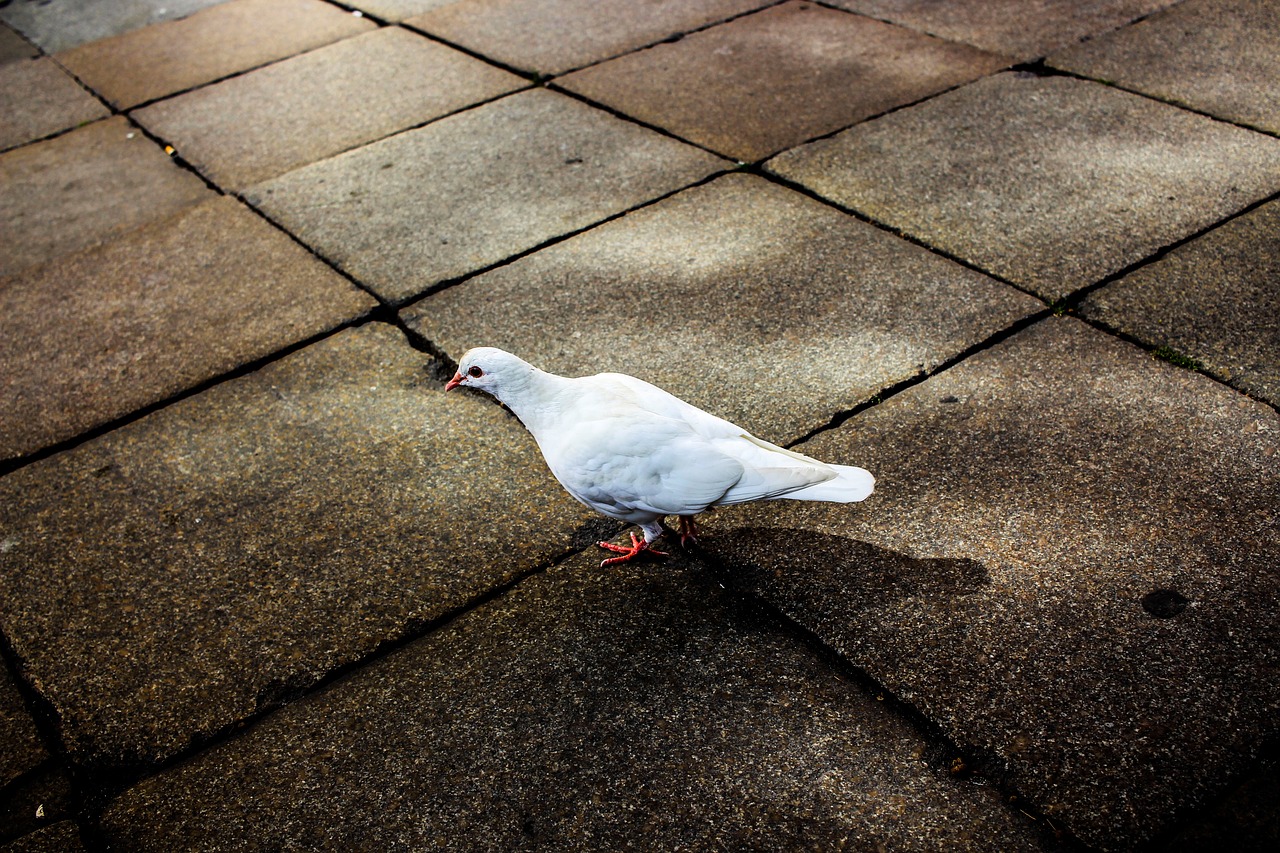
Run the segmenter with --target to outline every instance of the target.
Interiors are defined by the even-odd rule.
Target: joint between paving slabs
[[[735,170],[729,166],[701,178],[571,231],[550,238],[536,245],[464,274],[436,282],[420,292],[386,304],[397,309],[402,309],[428,297],[518,261],[528,256],[666,200],[680,193],[706,184]]]
[[[711,556],[695,545],[693,550],[726,590],[816,654],[841,677],[852,683],[907,723],[927,745],[922,760],[940,774],[959,784],[974,784],[970,779],[974,777],[991,785],[999,792],[1003,805],[1017,811],[1067,849],[1087,849],[1069,830],[1059,825],[1020,795],[1009,779],[1009,766],[993,752],[974,745],[961,745],[946,735],[941,728],[911,703],[901,698],[807,627],[795,620],[776,605],[753,591],[740,588],[733,580],[740,575],[721,560]]]

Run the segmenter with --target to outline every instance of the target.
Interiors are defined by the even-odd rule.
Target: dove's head
[[[477,347],[467,351],[460,360],[457,372],[445,387],[447,391],[462,385],[487,392],[501,400],[504,390],[509,392],[526,385],[535,368],[516,356],[497,348],[489,347]]]

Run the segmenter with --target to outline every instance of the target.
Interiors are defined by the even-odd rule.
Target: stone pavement
[[[1280,4],[1272,0],[956,0],[688,0],[647,4],[605,0],[10,0],[0,13],[0,851],[561,849],[1142,850],[1280,850]],[[458,356],[473,344],[502,345],[557,373],[621,370],[649,379],[770,439],[874,471],[877,493],[857,506],[778,501],[715,511],[698,547],[606,570],[593,543],[625,529],[578,506],[557,487],[521,424],[484,395],[442,390]]]

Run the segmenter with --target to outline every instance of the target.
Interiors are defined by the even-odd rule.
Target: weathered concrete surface
[[[16,778],[36,766],[47,757],[47,753],[24,701],[6,668],[0,665],[0,746],[0,788],[6,786]]]
[[[38,263],[45,262],[214,198],[199,178],[175,166],[164,153],[120,116],[97,122],[54,139],[0,154],[0,240],[6,248],[0,255],[0,276],[7,276]]]
[[[293,172],[252,188],[246,197],[299,238],[389,301],[405,301],[443,280],[455,278],[699,180],[725,164],[718,158],[543,89],[519,93]]]
[[[642,377],[773,441],[794,440],[887,387],[936,366],[1042,306],[1038,301],[759,177],[729,174],[422,300],[402,313],[408,324],[456,359],[470,346],[495,345],[515,351],[545,369],[568,375],[615,370]]]
[[[7,64],[39,56],[39,50],[15,31],[0,23],[0,64]],[[0,10],[0,15],[4,14]]]
[[[563,73],[767,5],[770,0],[662,0],[656,3],[637,4],[631,0],[458,0],[407,20],[408,24],[516,68],[546,75]]]
[[[237,739],[133,789],[107,810],[103,828],[120,849],[424,849],[493,850],[741,849],[1044,850],[1038,832],[988,787],[950,779],[942,756],[912,728],[802,644],[745,607],[696,564],[637,565],[601,570],[590,553],[534,579],[324,692],[290,706]],[[218,803],[252,800],[254,808],[227,810]]]
[[[753,161],[863,119],[992,72],[1009,64],[1009,60],[965,46],[930,38],[902,28],[804,2],[787,3],[568,75],[556,83],[639,119],[738,160]]]
[[[1154,346],[1166,346],[1201,363],[1208,372],[1261,399],[1280,407],[1280,202],[1272,202],[1235,219],[1181,247],[1158,260],[1091,294],[1081,306],[1081,313]]]
[[[63,454],[27,466],[0,479],[0,624],[37,688],[58,713],[61,737],[73,758],[89,765],[159,760],[279,699],[565,551],[588,512],[559,491],[520,424],[486,399],[442,391],[425,356],[409,348],[399,330],[377,323],[343,332],[250,374],[171,406]]]
[[[79,831],[75,825],[69,821],[63,821],[39,830],[5,845],[0,845],[0,853],[81,853],[85,849],[81,843]]]
[[[395,27],[385,28],[339,42],[244,75],[161,102],[133,113],[135,120],[177,148],[180,155],[219,186],[238,189],[527,85],[526,81],[418,35]]]
[[[899,24],[943,38],[970,43],[987,50],[1013,56],[1023,61],[1043,56],[1052,49],[1070,44],[1082,38],[1106,32],[1171,4],[1177,0],[1095,0],[1085,3],[1073,0],[921,0],[828,0],[834,5]]]
[[[108,115],[109,111],[47,57],[7,63],[0,67],[0,149],[11,148]]]
[[[1280,141],[1093,83],[1066,78],[1007,73],[992,77],[784,154],[768,162],[768,168],[825,196],[1055,301],[1280,189]]]
[[[817,458],[863,465],[878,475],[876,495],[856,506],[778,502],[740,507],[713,515],[702,543],[742,583],[776,604],[977,755],[1055,822],[1102,849],[1128,849],[1168,827],[1176,816],[1215,795],[1280,728],[1280,541],[1280,419],[1274,411],[1191,372],[1172,367],[1075,320],[1050,318],[799,447]]]
[[[1050,57],[1050,65],[1201,110],[1217,117],[1280,134],[1280,39],[1280,6],[1270,0],[1188,0],[1145,20]]]
[[[360,316],[377,303],[242,205],[227,196],[215,199],[109,242],[0,281],[0,460],[24,455],[134,411]]]
[[[449,5],[458,0],[351,0],[343,5],[362,10],[383,20],[393,22],[398,22],[438,7]]]
[[[203,10],[181,20],[168,21],[58,53],[56,58],[83,82],[121,110],[330,43],[373,28],[373,24],[320,0],[232,0]]]
[[[0,19],[24,34],[48,53],[56,53],[79,45],[164,21],[183,17],[225,0],[111,0],[111,2],[76,3],[58,2],[13,2],[0,6]]]

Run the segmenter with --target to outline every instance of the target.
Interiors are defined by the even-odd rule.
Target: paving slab
[[[729,174],[423,299],[401,313],[409,325],[455,359],[473,345],[495,345],[514,351],[546,369],[569,376],[616,370],[641,377],[774,441],[794,440],[888,387],[934,367],[1043,306],[1037,300],[756,175]]]
[[[6,667],[0,666],[0,743],[3,747],[0,751],[0,789],[5,786],[46,759],[48,755],[25,703]]]
[[[22,837],[8,844],[0,845],[0,853],[80,853],[85,849],[82,844],[78,828],[70,821],[62,821]]]
[[[58,53],[55,58],[83,82],[118,109],[125,109],[337,41],[374,28],[374,24],[321,0],[230,0],[182,19],[160,23]]]
[[[0,150],[27,143],[75,126],[105,117],[111,113],[82,88],[51,59],[42,57],[26,61],[18,61],[0,65],[0,144]]]
[[[131,114],[136,121],[176,147],[183,158],[220,186],[240,189],[298,167],[529,85],[525,80],[399,27],[387,27],[345,40],[220,83],[157,103]]]
[[[856,507],[783,501],[724,510],[708,519],[702,545],[743,585],[756,590],[923,714],[1052,820],[1099,849],[1131,850],[1219,792],[1280,729],[1280,541],[1280,420],[1275,411],[1198,374],[1166,364],[1072,318],[1049,318],[800,446],[818,458],[863,465],[878,476],[876,495]]]
[[[0,24],[0,65],[5,65],[11,63],[33,58],[39,56],[39,50],[15,31],[7,26]]]
[[[1081,304],[1080,313],[1156,347],[1164,346],[1201,363],[1203,370],[1273,405],[1280,406],[1280,202],[1271,202],[1228,222],[1092,294]]]
[[[402,302],[445,280],[456,278],[695,182],[727,164],[716,157],[545,89],[519,93],[287,174],[250,189],[245,196],[299,238],[389,301]]]
[[[990,788],[949,778],[943,759],[903,720],[801,643],[749,610],[697,565],[639,565],[601,570],[596,554],[585,554],[520,586],[332,688],[290,706],[234,740],[126,792],[103,816],[105,834],[121,849],[210,848],[252,850],[341,848],[486,850],[745,849],[1040,850],[1038,832]]]
[[[112,0],[104,3],[28,2],[19,1],[0,5],[0,19],[20,32],[48,53],[54,53],[160,22],[184,17],[225,0]]]
[[[211,388],[62,454],[33,463],[0,479],[0,624],[36,688],[57,713],[60,734],[73,760],[90,767],[143,765],[167,757],[315,683],[318,679],[567,551],[580,525],[595,526],[595,516],[560,491],[518,421],[484,398],[444,391],[431,364],[390,324],[372,323],[327,338],[244,377]]]
[[[570,74],[556,84],[740,161],[753,161],[885,111],[987,74],[1009,64],[1007,59],[963,45],[949,43],[867,18],[802,2],[788,2],[703,31]]]
[[[544,75],[554,75],[597,62],[767,5],[771,0],[692,0],[637,4],[628,0],[459,0],[408,19],[407,24],[517,69]]]
[[[1137,23],[1049,57],[1050,65],[1107,82],[1280,135],[1280,89],[1274,83],[1280,76],[1280,7],[1269,0],[1189,0]]]
[[[1280,141],[1101,85],[1071,78],[1002,73],[776,157],[766,167],[831,199],[1054,301],[1280,190]]]
[[[1051,50],[1119,27],[1170,4],[1177,0],[1094,0],[1085,4],[1072,0],[895,0],[829,0],[830,4],[952,40],[965,42],[987,50],[1013,56],[1025,61],[1043,56]]]
[[[0,18],[50,54],[126,32],[166,20],[181,18],[226,0],[112,0],[107,3],[29,3],[20,0],[0,6]]]
[[[385,21],[398,22],[436,8],[452,4],[458,0],[351,0],[344,4],[354,9],[358,9],[375,16]]]
[[[361,316],[378,303],[229,196],[216,199],[102,245],[0,281],[0,460],[24,455],[115,419]]]
[[[52,139],[0,154],[0,243],[7,248],[0,255],[0,276],[7,276],[115,236],[212,198],[213,194],[198,177],[174,164],[169,156],[120,116],[94,123]]]
[[[30,835],[47,826],[68,819],[73,814],[73,794],[70,780],[57,761],[47,760],[33,767],[21,777],[0,789],[0,850],[7,850],[3,842]]]

